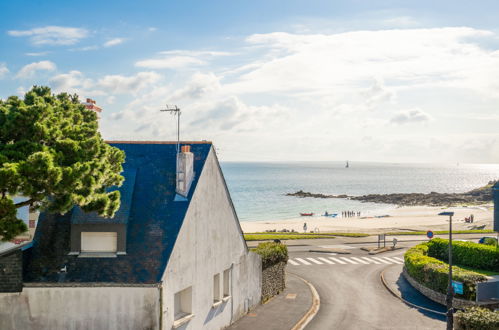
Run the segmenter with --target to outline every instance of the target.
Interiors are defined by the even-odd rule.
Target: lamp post
[[[455,212],[442,212],[437,215],[445,216],[449,215],[449,246],[448,251],[449,249],[448,262],[449,266],[448,279],[448,283],[446,301],[447,315],[447,330],[453,330],[453,311],[452,302],[453,298],[452,275],[452,218]]]

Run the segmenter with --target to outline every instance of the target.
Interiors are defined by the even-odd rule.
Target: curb
[[[446,316],[446,313],[441,312],[437,311],[414,304],[406,300],[400,296],[394,291],[390,288],[386,281],[384,277],[384,273],[386,269],[384,269],[380,274],[380,278],[382,283],[385,287],[392,295],[400,300],[404,303],[411,307],[438,314]]]
[[[301,280],[308,285],[312,295],[312,305],[302,318],[293,326],[291,330],[303,330],[310,321],[315,317],[318,312],[320,308],[320,297],[317,291],[313,285],[308,281],[297,275],[293,273],[287,272],[287,273]]]

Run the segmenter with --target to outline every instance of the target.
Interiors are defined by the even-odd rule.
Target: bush
[[[484,243],[482,244],[486,245],[497,246],[497,239],[492,237],[488,237],[484,239]]]
[[[423,243],[409,249],[404,256],[406,269],[410,276],[418,282],[431,289],[444,294],[447,292],[448,280],[448,264],[435,258],[428,256],[430,248],[428,243]],[[486,281],[486,277],[480,274],[470,271],[465,270],[453,265],[453,279],[463,283],[463,295],[457,294],[455,296],[470,300],[474,300],[476,296],[476,283]]]
[[[494,271],[499,271],[499,250],[494,246],[487,245],[470,242],[456,241],[452,241],[453,259],[453,263],[464,266],[480,269]],[[448,240],[439,238],[435,238],[428,242],[428,256],[436,258],[444,261],[448,261]]]
[[[462,312],[460,311],[455,314],[455,329],[462,330],[488,330],[499,329],[499,312],[494,312],[487,309],[476,307],[472,307]]]
[[[281,243],[269,242],[261,243],[255,248],[251,250],[260,255],[262,259],[262,268],[264,269],[280,262],[287,262],[288,258],[288,251],[286,245]]]

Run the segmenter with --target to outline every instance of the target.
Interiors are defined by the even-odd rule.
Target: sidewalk
[[[312,305],[312,295],[307,284],[294,275],[286,273],[286,289],[266,303],[257,307],[232,325],[226,329],[249,330],[259,329],[274,330],[287,330],[292,329],[299,320],[305,315]]]
[[[411,285],[402,275],[402,271],[403,265],[394,265],[384,270],[383,275],[385,282],[391,291],[399,297],[413,305],[423,307],[417,309],[422,313],[429,317],[441,320],[445,320],[445,316],[425,310],[426,309],[436,311],[441,313],[445,313],[445,307],[429,299],[416,290]]]

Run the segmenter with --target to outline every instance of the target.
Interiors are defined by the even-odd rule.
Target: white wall
[[[115,330],[159,329],[160,292],[157,287],[25,287],[21,293],[0,293],[0,329],[5,330],[17,329],[30,330],[48,329],[52,330],[81,329],[98,329]]]
[[[194,317],[179,329],[220,329],[232,323],[245,313],[247,309],[259,303],[261,292],[261,261],[258,255],[248,252],[230,202],[214,152],[212,147],[205,164],[202,173],[196,173],[200,178],[173,251],[163,277],[163,329],[171,329],[174,319],[174,294],[192,285],[192,311]],[[232,268],[232,281],[231,299],[217,307],[212,308],[213,300],[213,277],[216,273],[220,273],[223,279],[223,271]]]

